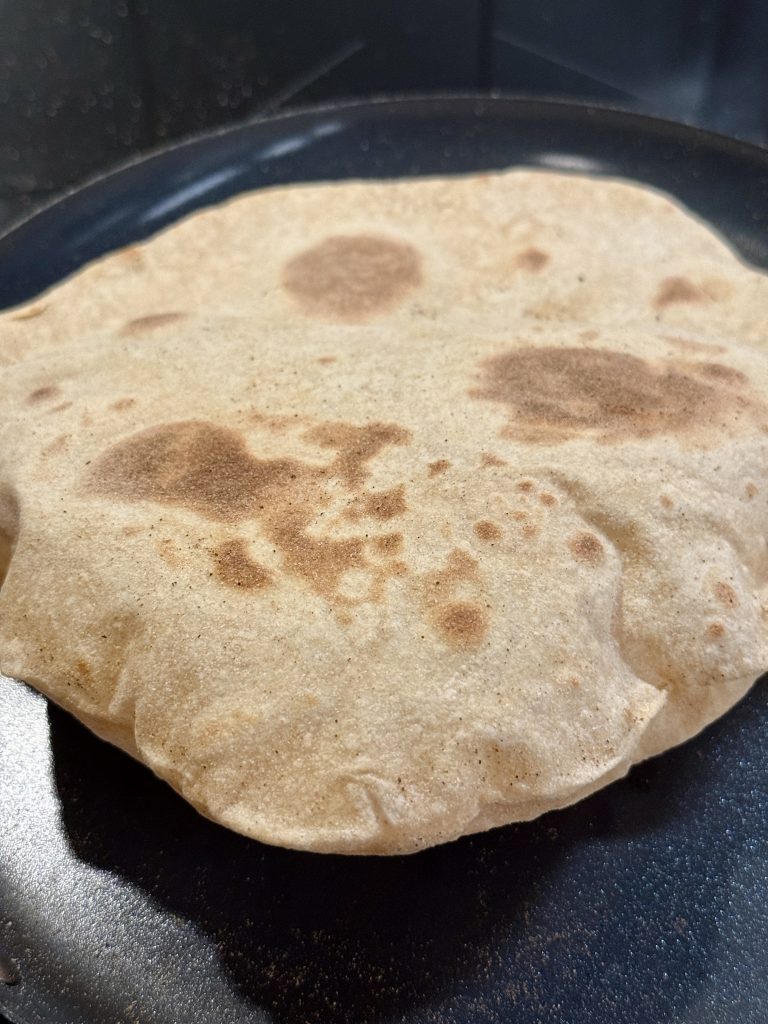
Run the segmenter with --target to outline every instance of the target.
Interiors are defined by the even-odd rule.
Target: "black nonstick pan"
[[[764,1024],[768,1019],[768,687],[761,681],[737,707],[691,742],[635,769],[627,778],[568,809],[405,858],[345,858],[284,851],[242,838],[205,820],[159,780],[20,683],[0,678],[0,1010],[18,1024],[315,1024],[485,1024]],[[0,239],[0,305],[15,305],[103,252],[146,236],[188,212],[253,187],[303,180],[457,173],[521,164],[625,177],[669,191],[721,231],[748,260],[768,269],[768,152],[697,130],[615,111],[514,99],[432,98],[358,104],[306,111],[230,129],[157,154],[86,186]]]

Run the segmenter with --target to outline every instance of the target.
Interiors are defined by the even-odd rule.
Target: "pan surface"
[[[405,858],[345,858],[284,851],[244,839],[205,820],[159,780],[20,683],[0,678],[0,1010],[18,1024],[225,1024],[233,1022],[460,1024],[766,1024],[768,1005],[768,689],[762,680],[741,704],[691,742],[635,769],[630,776],[571,808]],[[465,172],[521,164],[627,177],[669,191],[710,222],[756,265],[768,268],[768,153],[718,136],[635,115],[556,103],[507,99],[435,98],[367,103],[306,111],[227,130],[154,155],[83,188],[0,239],[0,306],[21,302],[101,253],[146,236],[191,211],[252,187],[295,181]]]

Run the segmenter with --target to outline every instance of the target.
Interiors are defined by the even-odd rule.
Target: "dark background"
[[[543,0],[330,0],[320,3],[287,0],[0,0],[0,225],[9,223],[72,185],[151,147],[231,121],[260,116],[287,106],[354,97],[411,92],[495,91],[584,99],[673,118],[764,143],[768,140],[768,5],[761,0]]]

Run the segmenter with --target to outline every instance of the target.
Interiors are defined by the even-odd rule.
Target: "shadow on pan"
[[[55,706],[49,710],[55,776],[66,834],[78,858],[123,877],[151,902],[195,923],[215,944],[223,971],[242,997],[280,1024],[392,1021],[593,1021],[597,1006],[616,1022],[757,1022],[764,1007],[766,906],[734,913],[733,898],[744,863],[744,843],[768,842],[768,831],[753,782],[766,778],[768,687],[763,680],[739,707],[693,742],[639,767],[626,779],[569,809],[408,857],[348,858],[285,851],[245,839],[204,819],[146,769],[101,742]],[[743,750],[753,744],[756,757],[745,769]],[[768,898],[768,871],[763,858],[762,893]]]

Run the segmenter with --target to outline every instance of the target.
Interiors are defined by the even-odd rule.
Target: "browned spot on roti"
[[[481,466],[485,468],[496,467],[502,467],[507,465],[507,462],[503,459],[492,453],[482,453],[481,458]]]
[[[421,260],[417,251],[405,242],[381,236],[362,234],[332,236],[291,259],[283,270],[282,285],[306,313],[333,319],[356,321],[389,309],[400,301],[422,282]]]
[[[121,529],[122,534],[129,537],[136,536],[145,532],[144,527],[138,526],[126,526]]]
[[[470,648],[479,646],[487,634],[488,628],[487,616],[482,608],[475,604],[465,601],[457,601],[441,606],[435,610],[434,622],[444,641],[450,646],[462,648]]]
[[[660,499],[659,498],[661,504],[665,509],[670,510],[674,508],[674,503],[670,497],[665,494],[661,494]]]
[[[527,524],[522,527],[522,534],[525,538],[530,540],[535,538],[539,533],[538,527],[532,524]]]
[[[500,528],[494,523],[488,520],[480,520],[475,523],[473,528],[477,537],[482,540],[491,542],[500,539],[502,535]]]
[[[534,485],[533,481],[528,480],[524,480],[519,482],[516,486],[517,490],[524,493],[531,493],[534,489]]]
[[[522,269],[532,272],[537,272],[543,269],[549,260],[548,254],[534,247],[531,247],[519,253],[516,258],[516,265]]]
[[[271,574],[262,566],[249,557],[247,542],[241,538],[236,538],[219,544],[212,552],[214,560],[216,576],[218,580],[228,586],[251,590],[264,588],[271,584],[272,580]]]
[[[128,336],[152,331],[163,326],[173,323],[186,318],[187,314],[175,311],[169,311],[154,314],[150,314],[127,321],[120,330],[120,334],[124,336]]]
[[[430,478],[443,473],[450,468],[451,464],[447,459],[440,459],[428,464],[428,474]]]
[[[748,482],[745,487],[745,493],[747,498],[751,500],[759,493],[758,489],[754,483]]]
[[[46,304],[38,304],[24,309],[11,316],[10,319],[17,322],[21,322],[37,318],[45,313],[47,306]]]
[[[483,384],[469,393],[474,397],[506,405],[511,415],[503,435],[532,442],[557,443],[589,432],[605,443],[664,433],[684,434],[711,427],[732,414],[738,415],[748,403],[733,390],[734,380],[704,380],[673,363],[662,362],[657,365],[628,354],[612,350],[580,348],[526,347],[501,353],[483,362]]]
[[[405,445],[410,439],[410,431],[393,424],[375,422],[361,427],[347,423],[333,422],[319,425],[309,430],[304,437],[322,447],[336,450],[337,456],[332,467],[333,474],[337,476],[350,488],[357,486],[367,477],[367,463],[377,455],[383,448],[393,445]]]
[[[53,407],[50,411],[51,413],[60,412],[64,411],[69,408],[73,405],[72,401],[65,401]]]
[[[110,409],[118,412],[125,411],[136,404],[136,399],[131,397],[125,397],[114,402],[110,405]]]
[[[722,581],[717,581],[713,588],[716,599],[722,604],[728,607],[735,607],[739,605],[738,597],[734,588],[729,584]]]
[[[715,641],[722,639],[726,633],[725,626],[720,622],[712,622],[707,627],[705,633],[707,639]]]
[[[602,559],[604,551],[603,546],[598,537],[593,533],[586,531],[581,531],[569,540],[569,547],[572,553],[577,560],[591,565],[597,565]]]
[[[523,510],[516,509],[512,513],[512,518],[518,521],[526,521],[529,517],[529,513]]]
[[[179,507],[209,520],[234,525],[249,520],[257,520],[266,538],[280,551],[285,571],[304,580],[319,596],[342,603],[356,603],[339,592],[343,575],[350,570],[367,570],[373,578],[373,595],[388,569],[369,562],[366,552],[368,536],[332,538],[313,525],[318,513],[328,506],[338,492],[338,482],[350,489],[367,478],[367,462],[388,445],[404,443],[409,434],[398,426],[380,423],[359,427],[348,424],[324,424],[307,434],[323,448],[336,448],[336,458],[328,464],[307,463],[294,458],[257,458],[242,436],[234,430],[205,421],[184,421],[152,427],[126,438],[103,453],[87,473],[87,487],[96,495],[127,502],[149,501]],[[230,563],[238,548],[225,550]]]
[[[557,505],[557,498],[552,494],[548,492],[542,492],[539,496],[540,502],[544,505],[550,507]]]
[[[363,497],[361,501],[350,509],[351,518],[357,518],[361,515],[380,520],[385,521],[403,514],[407,511],[404,485],[400,484],[386,491],[372,493]]]
[[[443,604],[445,600],[463,598],[467,587],[474,588],[480,580],[477,560],[462,549],[455,548],[450,551],[443,567],[435,571],[427,573],[420,577],[421,592],[429,615],[433,617],[435,608]]]
[[[445,568],[438,577],[445,583],[454,584],[464,581],[476,581],[479,577],[477,560],[461,549],[455,547],[449,554]]]
[[[42,449],[42,453],[43,457],[48,457],[64,450],[67,446],[71,436],[67,434],[61,434]]]
[[[372,541],[372,545],[376,550],[385,555],[396,555],[401,551],[403,544],[403,536],[399,533],[391,533],[376,537]]]
[[[498,455],[494,455],[493,452],[483,452],[480,458],[480,464],[483,469],[491,469],[497,466],[505,466],[509,464],[505,460],[501,459]]]
[[[61,392],[58,385],[48,385],[37,388],[28,394],[26,400],[26,404],[37,405],[50,401],[58,397]]]
[[[92,668],[89,662],[85,659],[81,659],[76,662],[75,668],[78,675],[83,679],[90,679],[92,675]]]
[[[748,383],[748,378],[740,371],[731,367],[718,363],[707,362],[698,364],[697,369],[705,376],[711,379],[734,385],[740,385]]]
[[[693,303],[711,300],[706,291],[683,276],[671,276],[662,280],[654,300],[654,305],[658,308],[663,308],[669,305],[683,303]]]
[[[322,356],[317,358],[317,362],[323,365],[329,365],[336,362],[337,358],[334,356]]]
[[[574,689],[581,689],[581,682],[577,676],[573,675],[567,678],[566,682]]]

